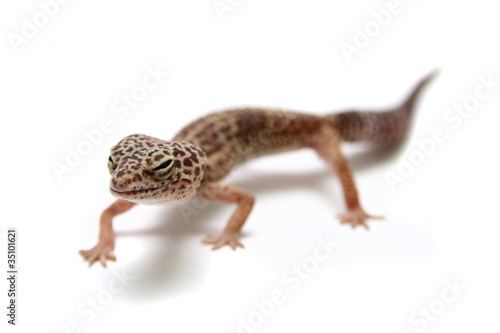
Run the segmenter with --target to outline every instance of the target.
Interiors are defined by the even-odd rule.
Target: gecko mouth
[[[140,190],[124,191],[119,191],[114,189],[110,187],[110,189],[109,187],[111,193],[116,194],[120,196],[127,195],[132,195],[146,191],[144,189]]]
[[[146,194],[155,193],[159,190],[161,190],[180,180],[182,176],[178,176],[177,179],[170,179],[160,185],[143,189],[133,190],[121,190],[116,188],[112,185],[112,181],[110,182],[109,189],[112,195],[119,198],[137,198],[138,195],[142,195]]]
[[[119,190],[115,189],[110,186],[109,188],[111,193],[116,196],[118,197],[133,196],[137,194],[140,194],[147,193],[150,191],[154,191],[154,190],[162,188],[169,185],[168,183],[155,187],[150,188],[135,190]]]

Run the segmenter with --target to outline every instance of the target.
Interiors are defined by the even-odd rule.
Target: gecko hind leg
[[[226,245],[230,246],[234,250],[238,247],[244,248],[244,247],[239,240],[239,233],[252,209],[254,202],[254,197],[243,190],[233,186],[216,183],[210,183],[206,185],[201,194],[202,198],[208,201],[215,201],[223,203],[236,203],[238,206],[228,222],[223,232],[218,235],[209,235],[201,241],[202,243],[212,245],[214,250],[218,249]]]
[[[338,176],[341,182],[345,200],[348,211],[344,214],[339,214],[337,217],[341,223],[348,223],[354,228],[361,225],[368,229],[366,219],[375,219],[379,220],[384,218],[379,216],[372,216],[368,214],[363,210],[359,201],[358,194],[354,181],[350,167],[347,161],[341,151],[340,146],[341,141],[335,129],[327,125],[320,127],[314,139],[312,147],[318,154]]]

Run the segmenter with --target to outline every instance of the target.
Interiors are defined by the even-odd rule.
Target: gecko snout
[[[128,174],[120,174],[120,170],[119,172],[118,170],[117,175],[113,175],[110,181],[110,188],[116,191],[120,192],[124,192],[138,190],[140,189],[140,186],[137,181],[137,177],[136,175]]]
[[[148,176],[141,174],[143,173],[140,162],[134,159],[130,158],[126,158],[121,162],[111,174],[110,187],[113,190],[119,192],[126,192],[140,190],[147,188],[149,182],[144,179]]]

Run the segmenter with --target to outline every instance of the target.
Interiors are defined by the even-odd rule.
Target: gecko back
[[[315,134],[321,126],[330,126],[337,132],[341,140],[349,142],[364,141],[380,145],[398,142],[407,131],[418,95],[436,73],[432,73],[423,79],[414,89],[403,104],[391,110],[382,112],[364,111],[351,111],[331,114],[324,116],[275,109],[249,108],[236,109],[210,114],[195,121],[185,127],[172,140],[192,143],[199,147],[205,152],[208,161],[205,179],[209,181],[216,181],[221,179],[225,176],[237,165],[256,157],[304,148],[311,148],[315,143]]]

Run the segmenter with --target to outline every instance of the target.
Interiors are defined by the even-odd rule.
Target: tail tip
[[[436,77],[440,74],[442,70],[440,68],[436,68],[434,69],[426,75],[422,81],[426,83],[430,81]]]

